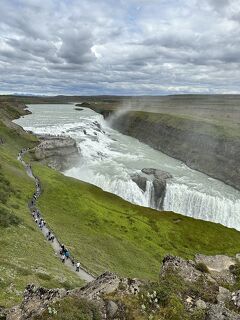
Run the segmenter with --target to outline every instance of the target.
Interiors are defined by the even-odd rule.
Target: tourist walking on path
[[[18,160],[23,164],[29,177],[35,180],[35,191],[33,195],[28,204],[33,220],[42,232],[46,238],[51,244],[55,252],[61,255],[59,255],[61,261],[74,272],[78,272],[78,276],[82,279],[88,282],[94,280],[94,277],[86,271],[81,267],[79,262],[75,265],[74,259],[70,255],[70,253],[64,245],[65,244],[61,244],[49,228],[46,222],[43,218],[41,213],[36,205],[38,199],[41,195],[42,191],[41,186],[40,179],[33,174],[32,170],[31,165],[27,164],[23,159],[24,154],[30,149],[23,149],[19,152],[18,156]]]
[[[68,259],[70,255],[68,250],[66,250],[65,253],[66,259]]]
[[[79,272],[80,268],[80,264],[81,263],[77,262],[76,267],[76,271]]]

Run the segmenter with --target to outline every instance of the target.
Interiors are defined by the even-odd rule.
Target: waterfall
[[[81,155],[77,166],[68,170],[64,174],[95,185],[106,191],[113,193],[132,203],[161,210],[162,199],[155,200],[155,193],[152,181],[148,181],[144,193],[131,178],[134,173],[140,172],[142,168],[156,168],[170,173],[174,177],[167,184],[163,205],[164,211],[172,211],[195,218],[219,223],[240,230],[240,192],[215,179],[189,168],[181,162],[166,155],[150,147],[131,137],[123,135],[110,127],[104,120],[102,116],[89,109],[84,109],[80,112],[75,110],[74,106],[68,105],[31,105],[32,114],[14,121],[26,129],[40,134],[63,135],[72,137],[77,143],[81,151]],[[120,110],[109,119],[110,122],[130,110],[130,105]]]
[[[210,195],[191,188],[187,185],[174,183],[168,183],[164,200],[163,208],[167,211],[172,211],[186,215],[195,218],[215,222],[220,223],[228,227],[235,228],[240,230],[240,215],[236,214],[238,211],[240,214],[240,200],[233,200],[224,198],[216,195],[217,196]]]

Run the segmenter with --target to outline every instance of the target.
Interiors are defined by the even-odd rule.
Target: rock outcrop
[[[60,304],[62,299],[73,299],[90,303],[96,307],[102,319],[149,319],[153,318],[160,319],[162,314],[170,310],[174,310],[174,316],[179,309],[179,319],[219,320],[240,320],[240,290],[232,292],[228,289],[221,286],[222,282],[221,277],[214,278],[217,268],[219,273],[224,272],[228,259],[233,259],[226,256],[206,256],[200,255],[196,257],[197,261],[191,260],[185,260],[179,257],[168,255],[163,259],[158,283],[147,282],[138,279],[122,278],[111,272],[106,272],[82,288],[77,288],[72,290],[58,289],[46,289],[29,284],[24,292],[24,298],[21,304],[9,310],[0,310],[7,320],[29,320],[41,315],[45,310],[54,309]],[[209,264],[209,270],[201,271],[198,265],[204,261]],[[226,280],[225,285],[231,288],[231,283]],[[231,260],[236,263],[236,259]]]
[[[196,263],[203,263],[208,269],[210,273],[215,280],[229,283],[234,284],[235,281],[234,276],[230,271],[231,266],[235,265],[236,263],[236,259],[223,255],[208,256],[200,254],[199,254],[195,256],[195,259]]]
[[[221,304],[211,304],[208,309],[207,314],[205,319],[208,320],[240,320],[240,316],[234,312],[231,311],[225,307]]]
[[[63,171],[69,168],[79,161],[79,150],[76,144],[75,140],[69,137],[55,136],[39,136],[41,143],[31,151],[35,160],[42,162],[55,169],[61,171]]]
[[[167,178],[168,179],[173,177],[167,172],[158,169],[150,168],[143,168],[140,173],[136,173],[131,176],[132,180],[136,183],[143,192],[145,192],[147,188],[147,182],[151,182],[153,187],[152,190],[151,198],[151,202],[154,208],[161,209],[162,209],[163,202],[165,194]]]
[[[179,257],[168,255],[163,260],[163,261],[160,273],[160,278],[164,278],[171,277],[172,273],[179,276],[185,284],[190,283],[190,287],[192,288],[192,284],[196,284],[199,291],[191,292],[193,293],[185,298],[182,292],[182,298],[185,302],[185,305],[189,312],[194,312],[195,309],[199,309],[204,310],[204,320],[240,320],[240,315],[235,311],[240,309],[240,291],[232,292],[226,288],[222,287],[221,284],[223,283],[229,287],[236,282],[234,275],[230,276],[229,267],[237,263],[237,259],[226,256],[220,255],[213,256],[197,255],[195,261],[191,260],[185,260]],[[204,272],[199,270],[199,264],[204,264],[206,268]],[[231,304],[235,305],[236,309],[231,308]],[[225,275],[228,270],[229,274]]]
[[[22,303],[20,305],[10,309],[7,315],[7,320],[22,320],[31,319],[36,316],[41,314],[50,304],[55,302],[65,297],[69,293],[64,289],[48,289],[40,287],[37,287],[33,284],[27,286],[24,292],[24,295]]]
[[[202,275],[202,274],[203,273],[196,269],[196,265],[194,261],[186,260],[183,259],[179,257],[169,255],[165,257],[164,257],[160,274],[161,277],[165,277],[168,276],[169,271],[177,273],[180,276],[185,280],[192,282],[196,282]]]
[[[22,320],[31,319],[36,316],[41,315],[51,304],[64,298],[67,296],[87,300],[93,302],[98,308],[103,319],[118,319],[119,313],[123,316],[123,311],[121,307],[121,303],[115,302],[108,298],[108,295],[114,293],[121,293],[122,296],[131,295],[137,295],[143,283],[142,281],[136,279],[120,278],[115,274],[110,272],[106,272],[84,287],[71,290],[68,291],[64,289],[48,289],[36,286],[32,284],[27,286],[24,292],[24,297],[21,304],[11,309],[7,313],[7,320]]]

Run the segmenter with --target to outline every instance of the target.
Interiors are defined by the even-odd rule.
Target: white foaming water
[[[172,174],[173,178],[169,180],[163,205],[165,211],[174,211],[192,217],[215,222],[240,230],[240,192],[221,182],[189,168],[181,162],[153,149],[133,138],[123,135],[109,127],[102,116],[89,109],[81,111],[76,111],[73,105],[30,105],[29,108],[32,114],[14,121],[26,129],[38,134],[46,134],[70,136],[76,140],[81,151],[79,159],[79,165],[68,170],[64,174],[96,185],[107,191],[114,193],[128,201],[147,207],[153,207],[151,200],[154,192],[151,181],[148,185],[145,193],[131,180],[130,175],[144,168],[154,168],[163,170]]]

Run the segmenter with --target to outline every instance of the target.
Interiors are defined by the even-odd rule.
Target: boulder
[[[232,294],[232,296],[231,300],[237,308],[240,308],[240,290],[237,291]]]
[[[202,272],[201,272],[195,268],[195,264],[194,262],[189,260],[185,260],[179,257],[168,255],[164,257],[161,270],[160,272],[160,276],[163,277],[168,276],[168,272],[172,272],[173,271],[177,273],[179,275],[186,281],[195,282],[202,276]]]
[[[146,191],[147,178],[140,175],[141,174],[136,173],[131,176],[132,181],[136,183],[140,189],[144,192]]]
[[[67,291],[64,289],[48,289],[40,287],[37,287],[33,284],[29,284],[26,288],[24,292],[24,298],[22,302],[19,306],[10,309],[7,315],[7,320],[20,320],[31,319],[36,316],[40,315],[50,304],[55,302],[63,298],[67,295]]]
[[[218,303],[222,303],[225,304],[225,303],[230,301],[232,297],[231,292],[227,289],[223,287],[220,286],[219,288],[219,292],[217,296],[217,299]]]
[[[236,260],[233,258],[228,256],[222,255],[208,256],[200,254],[199,254],[195,256],[195,259],[196,263],[202,263],[206,265],[210,273],[211,277],[220,282],[226,282],[230,284],[234,284],[235,283],[235,279],[234,275],[230,272],[229,268],[234,265],[236,264]]]
[[[118,310],[118,306],[115,302],[111,301],[110,300],[107,304],[107,315],[108,319],[112,319],[115,315]]]
[[[161,180],[165,180],[173,177],[172,176],[170,173],[157,169],[151,168],[143,168],[141,171],[146,174],[149,175],[153,175],[156,179]]]
[[[167,172],[160,170],[152,168],[143,168],[140,173],[136,173],[131,176],[132,182],[133,180],[144,193],[146,190],[147,181],[152,182],[153,188],[151,196],[151,204],[152,202],[154,208],[161,209],[162,209],[163,202],[165,194],[166,187],[166,183],[167,179],[172,178],[172,175]]]
[[[97,299],[95,300],[99,300],[101,294],[108,294],[114,292],[118,287],[121,281],[121,280],[116,274],[109,272],[105,272],[93,281],[89,283],[85,286],[82,288],[75,289],[71,291],[71,294],[82,298],[86,298],[92,300]]]
[[[212,304],[210,305],[209,305],[206,316],[205,320],[240,320],[240,315],[239,315],[234,312],[233,312],[226,308],[221,304]]]
[[[207,307],[207,305],[203,300],[199,299],[196,301],[196,308],[201,309],[206,309]]]

